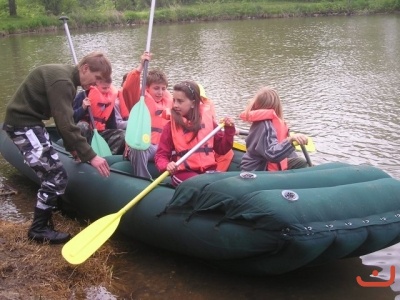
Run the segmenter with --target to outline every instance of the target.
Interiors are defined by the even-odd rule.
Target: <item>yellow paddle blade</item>
[[[305,145],[305,150],[306,148],[307,152],[316,152],[316,149],[312,138],[308,136],[308,143],[309,144]],[[295,145],[296,150],[298,151],[302,151],[302,150],[299,144]],[[290,135],[293,135],[294,133],[295,132],[290,132]]]
[[[160,183],[169,175],[169,171],[164,171],[161,175],[116,213],[103,217],[90,225],[73,238],[67,243],[66,243],[62,249],[62,255],[70,264],[79,264],[83,262],[93,254],[98,249],[102,246],[105,242],[116,230],[119,224],[121,216],[136,204]],[[221,123],[211,132],[176,162],[177,167],[187,159],[187,158],[218,132],[225,124]]]
[[[246,150],[246,145],[238,142],[236,141],[234,141],[233,146],[234,149],[245,152]]]
[[[85,261],[106,242],[115,231],[119,224],[121,217],[121,213],[118,212],[113,214],[108,215],[97,220],[91,224],[79,233],[63,246],[62,251],[62,255],[69,263],[74,264],[80,264]]]

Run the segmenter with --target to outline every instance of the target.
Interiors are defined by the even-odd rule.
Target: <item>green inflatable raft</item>
[[[238,170],[242,152],[236,150],[229,172],[204,174],[186,181],[174,190],[167,179],[153,190],[123,216],[118,228],[126,237],[202,260],[226,270],[253,275],[270,275],[286,273],[304,267],[322,264],[345,258],[361,256],[390,246],[400,241],[400,182],[378,168],[366,165],[352,165],[336,162],[305,169],[279,172],[255,172],[251,174],[244,174]],[[148,180],[132,176],[129,162],[118,156],[106,157],[113,171],[109,178],[103,178],[89,164],[76,164],[60,144],[59,137],[54,127],[47,127],[51,137],[70,178],[63,200],[64,207],[71,207],[83,217],[94,220],[119,210],[150,184]],[[37,182],[37,178],[27,166],[11,141],[2,130],[0,137],[0,150],[4,158],[21,172]],[[153,165],[148,165],[155,178],[159,175]]]

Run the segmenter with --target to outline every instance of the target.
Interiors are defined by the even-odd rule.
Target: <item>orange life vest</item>
[[[124,100],[122,88],[121,87],[118,91],[118,96],[120,109],[120,113],[123,120],[127,120],[129,117],[129,113],[130,113],[128,109]]]
[[[260,121],[271,120],[275,129],[277,134],[277,138],[279,143],[285,140],[288,136],[288,128],[285,122],[277,116],[275,110],[271,109],[261,109],[255,110],[249,112],[248,117],[244,112],[240,114],[240,118],[245,121],[255,122]],[[288,168],[288,162],[287,157],[279,163],[268,162],[266,166],[266,170],[270,171],[274,171],[285,170]]]
[[[193,132],[186,132],[180,127],[176,125],[173,118],[171,118],[171,128],[174,146],[176,153],[177,159],[181,158],[184,155],[196,145],[214,129],[214,123],[211,114],[207,113],[202,113],[202,127],[199,131],[197,137],[190,141],[192,137]],[[177,168],[180,170],[192,170],[200,173],[204,173],[209,168],[216,165],[215,157],[213,152],[214,138],[211,138],[197,150],[183,163]]]
[[[214,103],[209,99],[205,97],[201,97],[202,101],[202,105],[204,106],[204,111],[208,111],[209,114],[211,114],[215,122],[216,122],[216,116]]]
[[[145,102],[149,110],[151,118],[151,144],[158,144],[160,139],[161,134],[164,127],[168,121],[167,119],[163,117],[163,112],[167,109],[171,109],[173,104],[172,95],[167,91],[165,91],[162,100],[157,103],[150,94],[146,90],[145,95]]]
[[[99,91],[97,87],[91,85],[88,96],[91,102],[91,107],[95,123],[96,129],[100,131],[105,130],[106,123],[110,116],[113,111],[115,103],[115,98],[116,100],[118,94],[118,90],[113,86],[112,86],[107,94],[103,94]]]

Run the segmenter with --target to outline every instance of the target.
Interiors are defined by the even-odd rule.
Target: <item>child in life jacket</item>
[[[74,112],[74,121],[80,129],[83,136],[86,137],[89,143],[93,137],[93,131],[88,112],[88,106],[91,106],[94,122],[98,133],[102,136],[109,146],[112,154],[123,154],[125,146],[125,131],[117,128],[115,113],[115,101],[118,96],[118,92],[117,88],[113,86],[110,79],[108,80],[96,82],[96,86],[91,86],[88,91],[82,91],[76,95],[73,106]]]
[[[155,157],[156,166],[160,172],[168,171],[171,175],[173,185],[177,186],[183,181],[191,177],[210,171],[215,171],[217,166],[215,158],[214,152],[223,155],[232,149],[234,136],[236,131],[234,124],[231,118],[224,118],[225,130],[218,132],[181,164],[178,167],[175,162],[170,160],[173,155],[178,159],[182,157],[212,131],[217,127],[212,115],[201,103],[200,91],[198,86],[195,82],[189,81],[184,81],[175,85],[173,89],[173,106],[170,120],[165,126],[161,135],[160,142]]]
[[[308,141],[307,135],[299,134],[295,134],[289,137],[289,130],[283,118],[283,111],[281,101],[277,92],[273,89],[269,87],[264,87],[259,90],[255,96],[249,103],[244,112],[240,113],[240,118],[245,121],[252,123],[246,140],[246,146],[247,150],[242,158],[240,167],[242,171],[263,171],[261,170],[273,171],[302,168],[307,167],[307,163],[305,159],[298,157],[292,157],[295,153],[294,141],[301,145],[306,145]]]
[[[172,107],[172,95],[167,91],[168,81],[164,72],[159,69],[150,69],[146,78],[146,87],[140,87],[140,79],[141,73],[144,67],[144,62],[151,59],[150,53],[145,52],[142,56],[139,66],[128,74],[123,85],[123,97],[127,106],[130,111],[135,104],[139,102],[141,93],[141,88],[145,88],[145,102],[151,117],[151,142],[150,147],[146,150],[139,150],[129,147],[128,148],[125,155],[130,161],[133,168],[133,175],[148,178],[152,177],[147,168],[148,161],[153,159],[158,146],[161,134],[164,126],[168,121],[162,116],[164,111]]]

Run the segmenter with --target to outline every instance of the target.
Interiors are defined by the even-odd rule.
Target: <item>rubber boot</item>
[[[54,230],[51,219],[52,213],[52,208],[44,210],[35,207],[34,219],[30,228],[28,232],[28,236],[29,238],[38,242],[48,242],[52,244],[61,244],[67,242],[70,238],[70,234],[66,233],[59,232]]]

